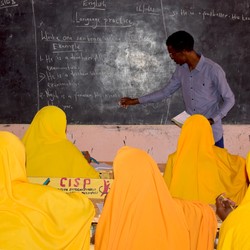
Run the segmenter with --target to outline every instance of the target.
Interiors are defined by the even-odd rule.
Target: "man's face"
[[[170,58],[177,64],[182,65],[186,63],[186,57],[184,51],[177,51],[172,48],[172,46],[167,46],[167,48]]]

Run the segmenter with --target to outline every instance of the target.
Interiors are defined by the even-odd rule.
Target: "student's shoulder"
[[[212,147],[214,148],[214,152],[215,152],[217,157],[222,161],[224,162],[224,161],[228,162],[241,164],[245,164],[245,158],[239,155],[232,154],[225,148],[221,148],[216,146]]]
[[[69,152],[72,152],[76,154],[82,155],[83,157],[82,153],[78,147],[72,142],[68,140],[66,141],[65,142],[65,147],[69,150],[71,151]]]

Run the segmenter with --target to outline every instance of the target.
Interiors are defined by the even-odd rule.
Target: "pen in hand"
[[[99,162],[95,159],[89,155],[88,156],[90,160],[90,162],[93,162],[99,164]],[[86,157],[87,155],[83,150],[82,153],[86,159],[85,155]]]
[[[221,194],[219,197],[219,199],[221,199],[226,206],[225,202],[228,204],[226,205],[230,205],[229,206],[233,211],[235,209],[235,205],[232,205],[229,199],[228,199],[223,195],[225,194]]]

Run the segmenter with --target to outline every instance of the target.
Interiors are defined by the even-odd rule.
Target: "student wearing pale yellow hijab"
[[[198,202],[185,201],[172,198],[155,161],[143,150],[125,146],[120,149],[115,157],[113,165],[114,171],[114,180],[106,200],[96,229],[95,246],[95,250],[195,250],[213,250],[213,246],[217,224],[215,214],[209,205]]]
[[[235,202],[227,199],[221,199],[219,196],[216,200],[217,210],[217,214],[224,220],[220,228],[218,245],[217,250],[250,250],[250,235],[249,231],[250,219],[250,189],[249,187],[242,202],[238,206],[234,208]],[[248,176],[250,176],[250,153],[248,153],[247,160],[247,168]]]
[[[167,185],[172,196],[189,200],[198,200],[210,204],[214,204],[217,196],[222,193],[225,192],[229,198],[238,203],[240,203],[244,196],[247,189],[247,180],[245,159],[240,156],[230,154],[226,149],[220,148],[214,145],[214,141],[211,126],[205,117],[197,114],[198,115],[193,115],[186,120],[182,128],[178,143],[176,152],[169,155],[164,173],[164,178]]]
[[[16,136],[9,132],[0,131],[0,249],[9,250],[89,250],[90,246],[90,226],[95,213],[94,207],[90,200],[84,195],[80,193],[75,193],[67,194],[57,189],[50,187],[37,184],[32,184],[27,180],[25,165],[25,149],[22,143]]]
[[[55,106],[47,106],[38,111],[26,132],[22,140],[26,149],[27,160],[26,165],[27,171],[27,175],[30,176],[67,177],[99,178],[99,173],[90,165],[81,152],[72,142],[67,139],[66,132],[66,128],[67,124],[66,115],[63,110]]]

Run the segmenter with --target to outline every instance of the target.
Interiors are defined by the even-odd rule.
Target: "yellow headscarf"
[[[250,219],[250,187],[248,189],[245,196],[241,203],[235,210],[231,212],[222,224],[219,234],[219,240],[217,250],[250,250],[250,235],[249,231]],[[247,172],[250,177],[250,151],[247,157]]]
[[[196,200],[211,204],[214,204],[216,197],[220,194],[225,192],[227,197],[239,203],[244,197],[247,187],[247,182],[244,158],[234,155],[229,154],[227,150],[214,146],[214,140],[211,126],[206,118],[201,115],[193,115],[187,119],[182,128],[178,143],[177,150],[174,154],[169,155],[164,174],[164,179],[168,186],[172,196],[189,200]]]
[[[63,110],[55,106],[47,106],[38,111],[26,132],[22,140],[26,149],[27,160],[26,164],[28,176],[37,176],[60,177],[71,177],[94,178],[99,178],[99,174],[87,161],[75,145],[66,138],[66,127],[67,125],[66,116]]]
[[[61,191],[51,187],[29,183],[26,176],[25,163],[25,150],[23,145],[19,139],[11,133],[0,131],[0,228],[0,249],[8,250],[12,249],[25,250],[31,249],[44,250],[89,250],[90,246],[90,226],[95,212],[94,207],[90,200],[82,194],[78,193],[65,194]]]
[[[172,198],[166,186],[155,161],[145,152],[136,148],[126,147],[122,147],[118,152],[114,160],[114,181],[108,195],[100,218],[96,229],[95,250],[151,250],[155,249],[160,250],[201,250],[212,249],[216,226],[216,221],[214,211],[207,205],[199,205],[204,207],[204,211],[208,209],[209,216],[205,213],[200,216],[201,210],[192,206],[192,202],[188,202],[183,206],[185,202],[180,200],[176,201]],[[205,244],[200,249],[197,237],[200,231],[200,239],[204,240]],[[200,218],[211,218],[210,223],[203,224],[206,220]],[[210,241],[209,248],[207,246],[207,241]],[[209,234],[211,239],[207,240],[209,237],[205,238]],[[189,214],[189,218],[186,217],[185,213]],[[211,220],[213,225],[211,228]]]

